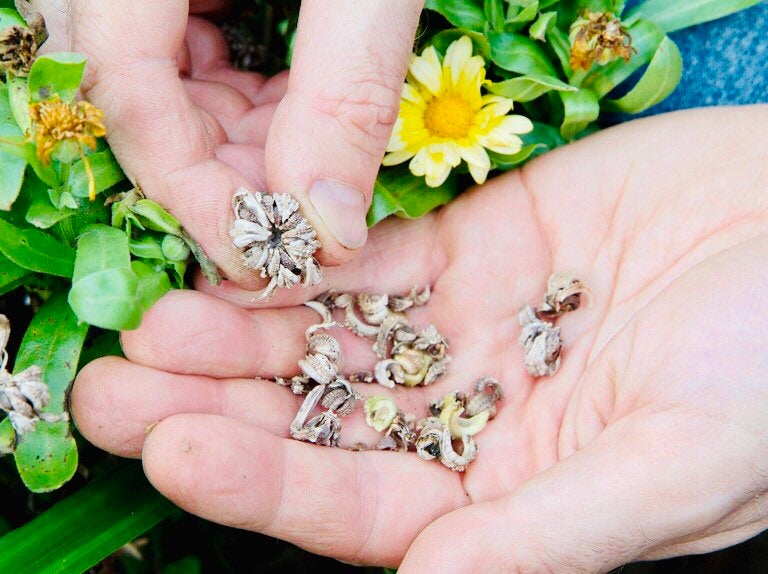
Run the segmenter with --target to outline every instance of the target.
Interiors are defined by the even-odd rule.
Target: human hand
[[[422,1],[365,0],[304,1],[302,5],[291,78],[285,73],[269,78],[232,69],[225,40],[215,25],[199,16],[224,10],[227,0],[135,0],[59,0],[37,3],[51,28],[51,49],[71,49],[88,55],[88,69],[82,93],[105,112],[110,145],[127,174],[152,198],[174,214],[228,278],[248,288],[264,287],[265,281],[246,268],[229,234],[233,218],[230,198],[239,187],[294,194],[318,233],[322,246],[319,261],[331,266],[350,260],[368,236],[365,218],[376,176],[396,115]]]
[[[245,309],[252,296],[229,283],[201,292],[171,292],[156,304],[139,330],[122,334],[127,359],[107,358],[90,363],[79,375],[72,394],[73,415],[80,431],[98,446],[122,456],[142,457],[147,475],[158,490],[186,510],[218,522],[267,533],[345,561],[402,566],[399,572],[603,571],[632,560],[704,552],[742,541],[768,526],[768,427],[766,287],[768,283],[767,107],[689,111],[635,122],[605,131],[551,153],[468,194],[436,214],[415,222],[391,221],[375,228],[361,258],[328,274],[309,296],[326,289],[396,293],[432,283],[433,299],[413,317],[416,323],[434,322],[450,342],[453,361],[445,378],[429,388],[397,389],[396,400],[403,411],[425,415],[427,400],[457,389],[467,391],[478,376],[498,376],[506,392],[497,416],[478,436],[479,455],[464,475],[418,459],[414,454],[321,448],[285,438],[299,403],[286,389],[256,378],[292,373],[304,351],[303,329],[318,320],[313,311],[294,304],[307,292],[279,292],[268,308]],[[560,371],[553,377],[534,380],[524,371],[516,313],[522,304],[539,300],[547,277],[554,270],[573,270],[591,287],[595,304],[559,319],[566,345]],[[372,364],[369,345],[344,333],[345,373]],[[348,443],[371,438],[359,414],[343,419],[342,438]],[[359,385],[361,392],[381,393],[383,389]]]

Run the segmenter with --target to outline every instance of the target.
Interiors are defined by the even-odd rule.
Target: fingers
[[[267,181],[271,192],[290,192],[299,198],[306,214],[318,230],[323,245],[321,263],[336,264],[350,260],[366,240],[365,215],[370,202],[375,178],[397,114],[402,84],[409,60],[422,0],[408,0],[394,3],[387,0],[321,2],[317,0],[306,0],[302,3],[288,92],[276,111],[266,147]]]
[[[199,413],[229,416],[255,424],[274,434],[285,435],[298,404],[295,396],[271,382],[250,380],[234,380],[220,381],[205,377],[181,376],[138,365],[118,357],[105,357],[89,364],[79,373],[71,394],[71,411],[78,430],[91,442],[100,448],[120,456],[139,458],[146,435],[154,424],[170,416],[180,413]]]
[[[433,284],[447,264],[447,256],[438,237],[437,218],[426,217],[406,223],[395,220],[383,221],[371,231],[371,237],[357,259],[343,266],[326,269],[324,277],[320,284],[308,289],[298,287],[279,291],[268,300],[254,300],[259,293],[242,288],[230,281],[226,281],[215,287],[200,277],[195,283],[197,289],[246,308],[286,307],[300,304],[328,290],[351,292],[392,293],[408,293],[413,286],[422,287]]]
[[[121,341],[127,357],[137,363],[180,374],[199,374],[217,378],[228,377],[256,377],[292,376],[298,374],[297,362],[306,354],[305,329],[321,320],[316,312],[306,307],[249,311],[208,295],[192,291],[172,291],[157,302],[145,315],[140,329],[122,332]],[[338,338],[344,351],[341,363],[346,373],[369,367],[372,358],[371,343],[359,339],[344,329],[333,329],[333,335]]]
[[[590,445],[537,476],[506,497],[461,509],[438,520],[422,532],[408,552],[399,571],[404,574],[429,571],[452,573],[481,572],[537,572],[541,571],[586,572],[604,572],[650,553],[667,542],[700,530],[729,514],[738,502],[731,497],[739,481],[731,482],[744,468],[743,453],[728,453],[726,446],[716,439],[712,421],[694,420],[688,412],[672,417],[667,413],[656,413],[639,420],[624,419],[610,428]]]
[[[354,453],[338,449],[322,448],[276,437],[258,428],[236,420],[206,415],[180,415],[166,420],[155,427],[147,438],[143,452],[144,468],[149,479],[158,490],[184,509],[217,522],[257,531],[286,540],[315,552],[351,562],[395,565],[418,532],[437,517],[467,502],[458,476],[436,465],[427,465],[412,454],[373,452]]]

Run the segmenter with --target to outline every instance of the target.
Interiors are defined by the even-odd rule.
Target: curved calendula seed
[[[364,404],[364,408],[366,423],[378,432],[383,432],[391,425],[397,415],[398,410],[394,401],[391,397],[381,395],[377,395],[368,398]]]

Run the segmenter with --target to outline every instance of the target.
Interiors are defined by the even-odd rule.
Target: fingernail
[[[366,223],[366,203],[363,194],[358,190],[332,180],[319,180],[314,183],[309,192],[309,197],[311,202],[323,221],[340,244],[349,249],[357,249],[363,245],[367,238],[368,231]]]

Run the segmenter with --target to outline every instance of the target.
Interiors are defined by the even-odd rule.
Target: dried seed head
[[[552,319],[568,312],[574,311],[580,307],[583,298],[587,299],[587,303],[591,303],[590,297],[591,293],[584,283],[572,272],[559,272],[553,274],[549,277],[543,303],[536,308],[537,315],[542,318]]]
[[[497,380],[491,377],[484,377],[477,380],[474,386],[474,393],[469,399],[465,401],[466,405],[464,415],[467,417],[472,417],[481,412],[486,411],[489,413],[489,419],[491,419],[496,415],[497,409],[496,403],[503,398],[503,391]]]
[[[524,360],[527,371],[534,377],[547,376],[555,374],[559,368],[562,343],[560,336],[560,328],[548,322],[538,319],[534,310],[530,305],[526,305],[520,311],[518,317],[522,328],[519,339],[524,349]]]
[[[341,422],[338,416],[331,411],[327,411],[312,418],[298,430],[291,432],[293,438],[299,440],[316,444],[323,446],[337,446],[341,427]]]
[[[345,416],[351,413],[354,408],[355,402],[363,398],[360,394],[355,391],[348,381],[338,376],[334,381],[328,384],[321,401],[322,406],[335,413],[340,416]]]
[[[491,416],[488,410],[483,410],[469,418],[461,417],[465,410],[464,401],[458,399],[456,393],[448,393],[443,399],[440,412],[439,419],[449,430],[452,438],[460,438],[463,436],[473,436],[482,430]]]
[[[299,283],[307,287],[317,284],[322,278],[322,270],[313,255],[320,246],[315,230],[299,211],[299,203],[289,194],[264,194],[240,188],[233,197],[232,203],[235,219],[231,232],[234,246],[243,250],[243,259],[245,267],[260,271],[261,276],[271,280],[258,299],[268,298],[277,288],[290,288]]]
[[[632,39],[628,32],[619,19],[609,12],[601,13],[590,12],[585,10],[577,20],[571,25],[569,39],[571,44],[570,59],[570,65],[575,70],[588,70],[594,63],[605,64],[621,57],[628,62],[635,50],[632,46]]]
[[[34,61],[38,46],[33,33],[29,28],[22,26],[11,26],[0,31],[0,71],[9,72],[15,76],[22,77],[28,76],[31,66]]]
[[[368,398],[364,405],[366,423],[378,432],[383,432],[391,425],[398,413],[395,401],[390,397],[381,395],[377,395]]]

